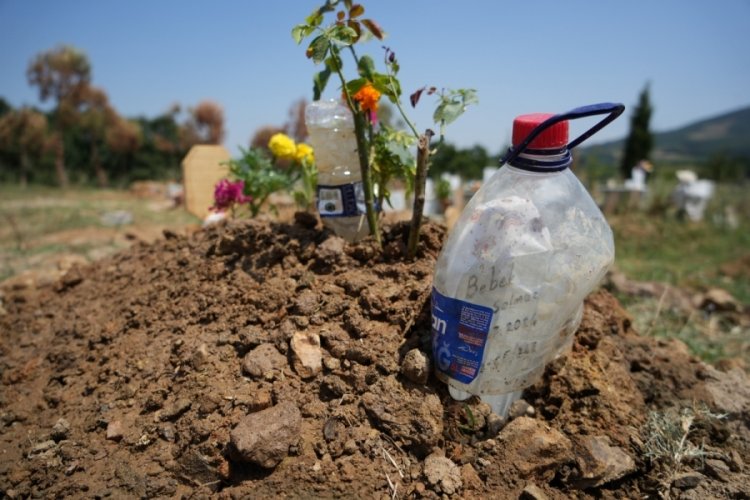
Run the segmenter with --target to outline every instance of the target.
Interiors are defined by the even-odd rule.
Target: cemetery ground
[[[367,241],[351,246],[320,227],[314,217],[301,215],[285,220],[236,221],[201,230],[197,220],[155,193],[42,190],[0,189],[0,382],[0,491],[9,498],[81,496],[90,497],[350,497],[585,498],[748,498],[750,494],[750,385],[746,372],[749,356],[750,234],[742,216],[736,228],[712,214],[704,223],[680,223],[670,214],[613,215],[618,265],[601,290],[590,296],[571,354],[554,362],[505,420],[494,417],[480,401],[454,402],[430,371],[429,293],[432,271],[445,231],[438,223],[427,226],[416,262],[401,258],[406,226],[387,224],[382,255]]]

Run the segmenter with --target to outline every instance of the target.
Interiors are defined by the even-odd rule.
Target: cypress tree
[[[650,99],[649,84],[646,85],[640,94],[638,103],[632,114],[630,131],[625,143],[623,156],[621,166],[621,172],[624,178],[630,178],[632,167],[642,160],[650,160],[650,156],[653,146],[653,138],[649,126],[650,121],[653,110]]]

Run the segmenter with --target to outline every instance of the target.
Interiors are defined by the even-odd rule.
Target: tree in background
[[[56,101],[57,106],[52,115],[53,126],[57,130],[52,142],[55,152],[55,166],[58,182],[61,187],[66,187],[69,183],[67,171],[65,165],[65,132],[74,124],[77,117],[77,99],[80,95],[82,87],[89,84],[91,76],[91,67],[87,56],[82,52],[70,46],[63,45],[42,53],[38,54],[30,64],[27,70],[27,78],[30,85],[38,87],[41,102],[51,98]]]
[[[453,144],[447,143],[442,143],[436,150],[431,160],[430,175],[434,178],[438,178],[444,173],[460,174],[463,179],[482,179],[484,166],[497,166],[497,158],[490,156],[484,147],[480,145],[476,145],[471,148],[461,149],[456,148]]]
[[[254,133],[250,141],[250,147],[256,149],[260,148],[270,153],[268,148],[268,144],[272,136],[276,135],[278,133],[286,133],[286,128],[273,125],[266,125],[257,129]]]
[[[622,162],[620,167],[623,178],[630,178],[631,174],[631,170],[640,160],[649,160],[653,145],[653,138],[650,128],[650,121],[653,111],[650,99],[650,93],[649,84],[647,84],[640,94],[638,103],[633,112],[631,120],[630,132],[625,142]]]
[[[25,187],[28,183],[31,171],[32,161],[38,161],[41,157],[44,150],[47,128],[47,120],[44,114],[29,108],[20,108],[22,109],[8,111],[0,117],[0,148],[5,151],[17,156],[20,168],[19,179],[21,186]]]
[[[196,107],[190,110],[191,116],[189,124],[193,129],[198,143],[207,144],[221,144],[224,138],[224,115],[222,107],[213,101],[205,100],[199,103]]]
[[[92,167],[99,187],[106,187],[108,183],[108,174],[102,163],[101,149],[104,144],[107,130],[116,123],[117,115],[115,111],[110,105],[106,94],[102,89],[89,85],[81,87],[80,94],[77,98],[79,102],[79,108],[78,130],[84,141],[88,143],[89,153],[89,160]]]
[[[129,177],[134,155],[139,148],[142,142],[142,132],[140,126],[136,122],[117,116],[111,126],[107,129],[105,137],[106,143],[109,149],[121,158],[124,164],[124,177]]]

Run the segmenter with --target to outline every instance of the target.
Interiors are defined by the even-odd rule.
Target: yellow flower
[[[372,84],[368,83],[362,87],[352,96],[354,100],[359,101],[360,109],[365,112],[376,112],[378,108],[378,102],[382,94],[372,86]]]
[[[297,147],[292,139],[285,134],[281,133],[276,133],[269,140],[268,146],[274,156],[280,159],[295,159],[297,151]]]
[[[299,162],[303,162],[307,161],[312,162],[314,161],[314,153],[312,147],[304,143],[298,143],[296,149],[296,154],[295,159]]]

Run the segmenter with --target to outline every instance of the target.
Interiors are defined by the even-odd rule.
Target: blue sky
[[[651,128],[660,132],[750,104],[750,0],[695,1],[691,0],[570,1],[429,0],[372,0],[366,3],[366,16],[377,20],[389,35],[384,43],[395,51],[400,62],[402,86],[406,94],[426,84],[452,88],[476,88],[481,102],[448,128],[447,139],[464,148],[479,143],[495,154],[508,142],[513,116],[531,112],[562,112],[583,104],[605,101],[623,102],[628,108],[626,114],[592,139],[593,143],[626,135],[629,115],[641,89],[649,81],[655,110]],[[92,62],[93,82],[107,91],[113,104],[123,116],[155,116],[176,102],[188,107],[208,98],[219,102],[225,110],[228,148],[235,153],[261,125],[284,123],[291,102],[311,96],[311,77],[317,69],[290,37],[290,29],[312,11],[320,1],[284,0],[266,1],[129,0],[120,2],[95,0],[0,0],[0,94],[14,105],[40,105],[35,89],[26,84],[25,69],[35,54],[65,42],[85,51]],[[425,100],[411,113],[419,128],[431,127],[432,102]],[[382,59],[381,43],[374,42],[367,51],[378,61]],[[334,97],[338,92],[331,86],[326,96]]]

